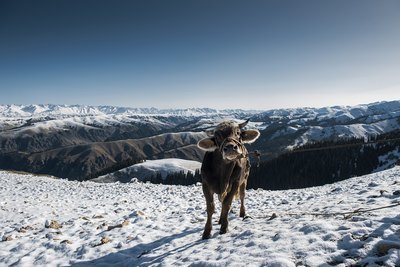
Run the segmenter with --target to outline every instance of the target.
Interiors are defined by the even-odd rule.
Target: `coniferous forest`
[[[251,188],[255,189],[259,188],[271,190],[281,190],[317,186],[344,180],[354,176],[358,176],[371,173],[385,163],[379,158],[386,155],[390,152],[393,152],[393,158],[388,158],[393,162],[399,163],[398,155],[400,155],[400,131],[398,130],[389,133],[372,137],[367,140],[363,138],[340,139],[339,140],[309,143],[294,150],[283,154],[271,160],[260,162],[259,167],[253,159],[247,188]],[[201,181],[201,176],[198,170],[195,174],[190,173],[186,174],[182,172],[173,174],[169,174],[165,179],[159,174],[146,180],[155,183],[182,185],[190,185]]]

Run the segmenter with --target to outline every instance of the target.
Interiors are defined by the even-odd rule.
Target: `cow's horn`
[[[239,128],[241,128],[245,127],[248,123],[250,119],[248,119],[244,122],[239,124]]]

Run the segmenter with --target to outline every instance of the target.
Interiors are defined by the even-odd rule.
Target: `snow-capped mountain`
[[[355,138],[369,138],[400,129],[400,101],[392,101],[353,106],[339,106],[320,108],[304,108],[271,110],[267,111],[221,110],[203,108],[181,109],[130,108],[106,106],[58,105],[0,105],[0,168],[39,172],[76,179],[76,175],[69,177],[72,171],[82,179],[86,179],[127,167],[129,163],[138,162],[145,159],[158,159],[169,157],[200,161],[203,154],[196,147],[195,143],[218,123],[227,119],[242,121],[250,118],[249,128],[258,128],[261,132],[261,136],[250,148],[260,150],[263,160],[268,160],[289,150],[311,142]],[[172,139],[178,138],[178,142],[168,143],[168,138],[151,138],[169,133],[177,133]],[[180,133],[190,133],[191,139],[178,137]],[[139,141],[140,147],[133,144]],[[63,168],[56,168],[60,163]]]
[[[126,184],[116,183],[109,184],[70,181],[40,176],[26,175],[0,171],[0,266],[279,266],[284,267],[307,266],[400,266],[399,208],[400,194],[400,167],[323,186],[304,189],[275,191],[259,190],[246,190],[246,208],[249,218],[244,220],[238,216],[239,202],[234,201],[229,217],[230,224],[228,233],[219,236],[217,221],[213,222],[213,235],[210,240],[202,241],[201,237],[206,217],[204,197],[200,185],[186,186],[159,185],[134,182]],[[220,203],[216,200],[216,211],[221,209]]]

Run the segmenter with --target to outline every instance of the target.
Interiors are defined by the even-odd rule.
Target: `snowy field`
[[[229,232],[224,235],[218,235],[217,213],[214,217],[214,227],[211,239],[202,242],[201,236],[205,221],[205,203],[200,186],[171,186],[136,183],[122,184],[118,183],[102,184],[91,182],[72,182],[45,177],[0,172],[0,266],[302,266],[400,266],[400,206],[393,206],[400,202],[400,166],[390,170],[351,179],[335,184],[306,189],[281,191],[247,190],[247,212],[252,218],[244,220],[238,217],[239,203],[235,201],[230,218]],[[336,213],[350,212],[359,209],[370,209],[389,206],[393,207],[358,213],[341,215]],[[332,214],[326,217],[312,214]]]

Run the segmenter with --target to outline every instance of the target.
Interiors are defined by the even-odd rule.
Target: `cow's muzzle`
[[[243,150],[243,146],[240,142],[236,140],[231,138],[227,138],[222,144],[221,146],[221,150],[222,156],[224,160],[232,160],[236,159],[242,155],[244,151]]]

